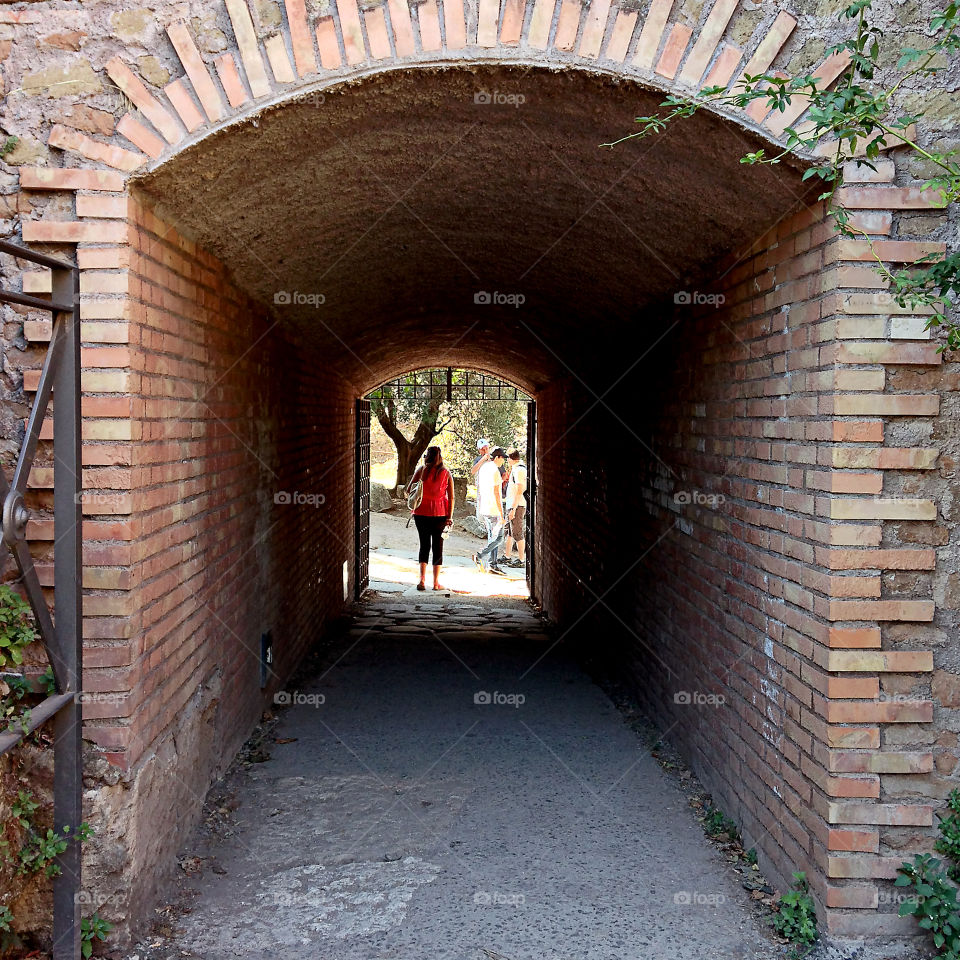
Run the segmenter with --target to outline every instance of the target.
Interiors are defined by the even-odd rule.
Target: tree
[[[450,418],[440,443],[446,465],[456,474],[466,475],[476,455],[475,441],[481,437],[488,437],[493,444],[509,446],[513,443],[522,444],[525,438],[527,402],[519,400],[494,400],[466,399],[449,404],[444,411]],[[526,454],[520,445],[521,453]]]
[[[960,321],[954,312],[960,292],[960,250],[925,257],[914,266],[894,273],[877,256],[869,235],[851,225],[849,213],[838,199],[844,164],[852,161],[873,167],[883,148],[903,143],[937,172],[923,184],[944,208],[960,200],[960,165],[954,158],[956,151],[940,153],[920,147],[911,131],[921,116],[898,112],[898,99],[906,83],[917,76],[931,76],[943,70],[950,57],[960,52],[960,3],[950,3],[930,20],[930,42],[924,49],[899,48],[898,79],[886,86],[877,83],[884,33],[868,21],[873,0],[856,0],[841,11],[840,18],[857,22],[855,36],[827,50],[826,55],[848,51],[851,61],[832,89],[821,89],[817,78],[811,75],[784,78],[768,74],[746,77],[729,92],[723,87],[705,88],[692,97],[671,95],[660,104],[666,111],[656,115],[636,118],[642,129],[606,146],[661,133],[670,122],[688,117],[710,104],[743,109],[755,100],[766,100],[770,108],[783,112],[795,96],[810,98],[805,121],[785,130],[787,138],[783,151],[768,157],[763,149],[740,158],[746,164],[777,164],[790,152],[800,147],[811,152],[822,142],[836,142],[831,155],[805,172],[805,179],[818,176],[827,186],[819,199],[828,201],[839,234],[866,239],[871,245],[878,272],[887,280],[898,306],[932,308],[927,328],[943,328],[947,337],[940,349],[960,349]]]
[[[465,370],[452,370],[452,383],[468,394],[468,398],[447,402],[447,369],[434,369],[410,373],[376,391],[380,396],[371,398],[371,411],[396,448],[398,461],[396,487],[407,482],[415,470],[420,457],[438,435],[445,462],[452,471],[464,473],[472,462],[477,438],[486,435],[495,443],[507,444],[522,437],[526,429],[526,402],[522,400],[482,400],[482,387],[465,386]],[[416,424],[409,440],[404,431],[404,426]]]
[[[385,387],[381,390],[386,395],[381,399],[371,399],[371,409],[384,431],[396,447],[398,459],[397,478],[393,493],[400,484],[406,484],[414,472],[420,458],[434,437],[441,432],[449,421],[439,423],[441,409],[446,395],[437,388],[429,399],[395,397],[393,387]],[[412,438],[407,439],[399,425],[411,422],[417,422]]]

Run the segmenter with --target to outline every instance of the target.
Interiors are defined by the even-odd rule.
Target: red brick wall
[[[929,793],[942,792],[923,772],[930,769],[927,732],[930,653],[924,650],[923,622],[932,616],[929,573],[933,552],[909,550],[935,515],[932,502],[919,499],[922,479],[907,470],[932,465],[936,451],[902,446],[894,431],[930,412],[930,398],[906,393],[884,364],[935,365],[933,345],[889,339],[890,307],[875,299],[876,275],[862,265],[863,249],[838,239],[817,211],[791,216],[717,271],[721,279],[699,293],[722,295],[722,303],[673,306],[643,319],[607,352],[607,371],[579,371],[539,396],[541,479],[538,520],[544,607],[564,629],[580,621],[595,655],[600,636],[658,725],[688,758],[721,807],[743,827],[747,844],[759,848],[763,868],[785,888],[794,869],[808,872],[827,927],[834,933],[911,932],[890,896],[872,913],[904,855],[931,842]],[[892,258],[919,255],[920,249],[886,248]],[[631,362],[644,359],[617,382]]]
[[[930,482],[939,453],[928,438],[939,405],[936,348],[921,335],[922,318],[899,317],[872,268],[867,245],[838,239],[815,214],[789,218],[717,271],[722,303],[654,311],[597,344],[595,364],[540,392],[538,567],[544,608],[566,630],[581,626],[629,664],[646,707],[683,751],[781,883],[797,868],[807,869],[831,932],[854,934],[913,930],[896,919],[889,881],[903,856],[930,843],[934,800],[948,792],[956,749],[947,712],[959,701],[950,649],[931,655],[950,620],[933,621],[932,548],[941,542]],[[273,629],[281,679],[343,603],[342,563],[352,566],[353,390],[231,286],[226,269],[134,202],[80,193],[84,386],[85,539],[87,732],[128,775],[122,814],[105,822],[107,836],[128,852],[122,883],[144,902],[195,815],[209,780],[232,754],[261,709],[257,656],[260,632]],[[910,263],[932,246],[889,239],[893,218],[873,215],[895,189],[884,185],[857,195],[883,258]],[[32,240],[55,240],[78,225],[47,218],[23,225]],[[32,539],[51,541],[53,524],[41,514],[27,528]],[[680,694],[724,697],[721,705],[679,703]],[[43,341],[43,323],[27,321],[27,340]],[[275,502],[279,493],[299,494],[301,504]]]
[[[114,418],[91,424],[103,439],[85,445],[85,462],[101,464],[86,476],[86,689],[99,695],[85,706],[85,735],[106,749],[140,797],[124,836],[134,903],[147,902],[172,861],[170,857],[197,818],[207,786],[239,748],[263,709],[344,602],[342,562],[353,572],[353,389],[328,371],[318,378],[316,360],[231,285],[224,267],[132,199],[126,209],[130,249],[81,249],[81,261],[129,269],[83,272],[86,291],[117,291],[88,301],[85,312],[111,316],[111,329],[98,335],[123,346],[87,347],[84,363],[119,380],[85,380],[85,388],[112,388],[117,392],[85,396],[85,407]],[[260,635],[272,630],[275,662],[268,691],[260,692]]]

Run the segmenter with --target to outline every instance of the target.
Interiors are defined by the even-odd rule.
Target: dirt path
[[[370,514],[370,587],[379,592],[423,596],[415,589],[420,574],[417,561],[418,539],[414,526],[406,527],[407,514],[390,512]],[[454,595],[529,597],[523,569],[504,568],[506,577],[480,573],[470,558],[486,541],[461,531],[455,520],[454,529],[444,545],[444,563],[441,582]],[[428,587],[431,582],[432,572],[428,576]]]

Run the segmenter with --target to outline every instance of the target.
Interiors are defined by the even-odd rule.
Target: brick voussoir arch
[[[449,0],[441,7],[433,0],[410,7],[405,0],[388,0],[382,5],[360,10],[355,0],[338,0],[332,14],[309,23],[301,0],[287,0],[284,28],[260,40],[245,0],[225,0],[237,46],[206,63],[185,23],[173,22],[165,28],[185,73],[153,93],[119,55],[105,65],[106,72],[134,107],[116,123],[114,142],[108,145],[64,126],[54,125],[48,144],[126,173],[147,169],[213,131],[274,105],[393,67],[448,67],[484,63],[560,69],[575,67],[635,81],[665,92],[690,93],[705,86],[734,85],[744,76],[769,70],[798,23],[795,17],[784,11],[758,30],[744,50],[722,38],[740,0],[716,0],[697,29],[682,22],[684,7],[669,0],[653,0],[646,17],[601,0],[586,6],[575,0],[506,0],[501,11],[499,0]],[[746,111],[726,111],[727,117],[771,140],[801,116],[806,104],[798,98],[785,112],[771,114],[759,100]],[[831,55],[813,72],[825,86],[834,81],[849,61],[846,53]]]
[[[819,897],[834,913],[829,927],[840,934],[890,930],[877,917],[878,880],[889,879],[902,856],[883,852],[882,833],[893,825],[931,826],[933,806],[910,801],[894,779],[930,773],[933,753],[927,748],[892,748],[880,732],[895,724],[931,721],[931,699],[884,699],[879,693],[884,676],[931,673],[934,663],[929,649],[883,649],[882,624],[929,624],[935,612],[929,596],[880,599],[880,572],[933,569],[934,550],[901,549],[896,523],[936,520],[933,501],[893,497],[898,472],[934,469],[938,450],[888,445],[883,426],[893,417],[935,417],[940,400],[934,395],[896,393],[885,370],[892,365],[935,366],[940,359],[920,317],[893,311],[870,270],[872,251],[867,243],[832,237],[830,226],[807,210],[778,225],[745,257],[738,251],[733,281],[742,285],[744,315],[766,329],[788,304],[791,324],[817,325],[817,408],[804,422],[804,440],[816,443],[816,460],[801,483],[814,504],[803,535],[817,545],[808,585],[816,604],[807,617],[790,623],[793,654],[783,656],[784,688],[798,705],[791,724],[814,744],[802,772],[812,792],[809,812],[819,844]],[[186,23],[172,21],[165,29],[184,71],[160,90],[149,88],[119,55],[105,64],[106,73],[133,104],[106,141],[62,125],[52,126],[47,143],[69,154],[76,167],[21,167],[21,189],[75,191],[75,221],[22,221],[25,242],[78,242],[87,343],[105,344],[98,327],[125,315],[117,278],[137,229],[156,232],[152,214],[127,203],[127,178],[149,171],[206,137],[281,104],[392,69],[453,68],[478,64],[586,70],[678,94],[774,69],[799,21],[787,11],[768,15],[743,49],[725,37],[740,0],[718,0],[690,18],[683,2],[652,0],[645,14],[605,0],[425,0],[415,6],[396,0],[361,9],[355,0],[336,0],[330,16],[308,18],[304,0],[286,0],[283,28],[261,37],[246,0],[224,0],[234,34],[232,49],[205,61]],[[933,206],[916,188],[894,186],[894,163],[884,159],[875,171],[850,171],[844,199],[886,263],[910,263],[943,247],[896,238],[895,212]],[[774,142],[788,125],[802,123],[806,103],[798,98],[788,110],[770,115],[761,101],[725,118]],[[846,67],[846,55],[833,54],[812,71],[826,86]],[[87,440],[115,436],[106,412],[84,432]],[[46,280],[27,273],[24,289],[40,293]],[[118,615],[114,608],[87,608],[104,619]],[[755,278],[768,275],[769,287],[758,295]],[[35,323],[27,338],[41,341],[45,334]]]

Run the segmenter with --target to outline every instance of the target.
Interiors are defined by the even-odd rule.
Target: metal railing
[[[54,829],[73,838],[54,862],[59,871],[53,878],[53,960],[79,960],[81,955],[80,924],[81,848],[77,836],[82,820],[82,709],[79,696],[82,677],[82,549],[79,272],[74,265],[0,239],[0,251],[50,269],[52,276],[52,299],[0,289],[0,301],[52,312],[53,318],[51,336],[12,481],[0,469],[0,499],[2,503],[2,537],[12,553],[52,669],[57,692],[32,709],[22,725],[0,734],[0,755],[8,752],[45,722],[52,720],[54,747]],[[54,399],[53,411],[54,499],[54,613],[51,617],[25,537],[30,513],[25,504],[26,489],[52,392]]]
[[[367,399],[376,400],[428,400],[435,399],[448,402],[467,400],[505,400],[530,402],[531,398],[514,385],[485,373],[473,370],[452,368],[448,367],[417,370],[385,382],[367,394]]]

